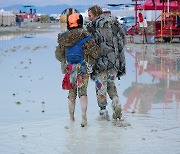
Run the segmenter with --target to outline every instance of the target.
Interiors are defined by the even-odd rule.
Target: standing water
[[[81,116],[81,110],[78,98],[76,103],[75,122],[70,124],[67,101],[67,91],[61,89],[61,83],[64,75],[61,72],[60,63],[55,57],[55,51],[57,44],[57,34],[62,31],[58,28],[52,32],[37,34],[24,34],[16,37],[10,36],[3,36],[0,40],[0,139],[0,154],[10,154],[14,153],[25,154],[29,154],[36,153],[41,154],[78,153],[111,153],[134,154],[160,154],[164,153],[173,154],[179,153],[180,149],[180,52],[180,45],[175,43],[173,44],[154,44],[150,45],[144,44],[127,44],[126,49],[126,63],[127,71],[126,75],[116,82],[123,111],[123,123],[128,125],[116,125],[111,121],[97,121],[98,111],[99,110],[96,102],[95,87],[94,83],[91,79],[88,86],[88,113],[87,111],[88,125],[84,128],[80,128]],[[111,101],[108,97],[108,112],[112,115],[111,105]]]

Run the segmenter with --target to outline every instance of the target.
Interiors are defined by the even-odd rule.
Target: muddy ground
[[[43,33],[36,33],[34,29],[25,33],[21,33],[17,32],[13,33],[6,31],[7,35],[0,37],[0,129],[0,154],[54,154],[65,153],[70,154],[81,153],[79,154],[90,153],[99,154],[103,153],[108,154],[112,153],[133,154],[179,154],[180,148],[180,76],[179,72],[180,47],[179,43],[155,44],[138,44],[128,43],[125,49],[127,72],[120,80],[116,80],[116,83],[123,111],[123,120],[116,123],[112,121],[96,121],[99,109],[96,102],[96,96],[94,86],[94,82],[90,79],[88,87],[88,110],[87,114],[88,120],[88,125],[84,128],[80,128],[81,116],[81,110],[78,98],[76,104],[75,123],[70,123],[67,102],[67,91],[61,89],[61,82],[63,78],[61,71],[60,64],[55,57],[55,50],[57,43],[57,33],[64,31],[65,25],[54,24],[49,26]],[[111,105],[111,101],[108,97],[108,110],[110,115],[112,115]],[[18,33],[17,36],[13,34]]]

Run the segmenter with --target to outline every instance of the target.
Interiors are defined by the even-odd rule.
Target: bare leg
[[[80,99],[81,108],[82,112],[82,118],[81,127],[83,127],[87,125],[87,119],[86,114],[88,102],[87,96],[81,96]]]
[[[74,119],[75,105],[75,99],[69,99],[68,102],[69,107],[70,121],[74,121],[76,119]]]

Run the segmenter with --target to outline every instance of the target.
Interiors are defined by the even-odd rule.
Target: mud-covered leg
[[[82,114],[82,116],[81,127],[85,127],[87,124],[87,118],[85,114]]]
[[[69,99],[68,102],[69,107],[70,121],[74,121],[75,120],[74,116],[75,108],[75,99]]]
[[[108,113],[108,110],[106,110],[105,106],[103,110],[102,107],[99,111],[99,115],[97,119],[98,120],[100,121],[104,119],[108,121],[110,121],[110,117]]]
[[[106,110],[107,102],[106,94],[107,92],[107,74],[108,73],[104,72],[100,74],[99,75],[96,79],[95,84],[96,82],[96,93],[98,105],[100,108],[99,112],[99,116],[98,116],[97,120],[104,120],[102,119],[109,121],[110,119],[108,112],[107,108]]]
[[[86,114],[88,102],[87,96],[81,96],[80,99],[81,108],[82,112],[82,116],[81,127],[85,127],[87,124],[87,118]]]
[[[117,96],[113,98],[112,103],[112,107],[113,113],[112,118],[115,120],[119,120],[117,119],[121,120],[122,116],[122,114],[121,105],[119,103],[119,99]]]

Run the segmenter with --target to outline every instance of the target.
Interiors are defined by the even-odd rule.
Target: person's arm
[[[100,54],[100,47],[95,43],[94,39],[92,39],[90,40],[85,43],[84,42],[83,48],[85,56],[89,58],[88,59],[90,64],[93,65],[95,64],[96,59],[98,59]]]
[[[55,54],[56,59],[60,61],[61,62],[65,61],[65,55],[66,47],[59,45],[56,47]]]
[[[59,34],[58,37],[58,46],[56,47],[55,54],[56,59],[60,61],[61,63],[61,70],[64,75],[67,64],[65,59],[65,55],[66,47],[60,43],[63,43],[59,40],[62,38],[62,35]]]
[[[84,43],[82,47],[83,49],[84,54],[86,59],[88,59],[90,64],[93,65],[95,64],[96,59],[98,59],[100,55],[100,47],[96,44],[94,38],[93,40],[93,36],[92,38]],[[89,32],[85,30],[83,32],[84,37],[85,36],[91,36]]]
[[[112,26],[113,33],[117,35],[116,36],[118,41],[119,51],[122,51],[124,47],[126,44],[126,36],[124,31],[120,24],[117,20],[115,20],[113,25]]]

